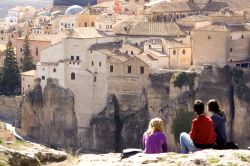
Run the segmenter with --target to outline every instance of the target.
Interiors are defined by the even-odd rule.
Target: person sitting
[[[214,99],[210,99],[208,103],[208,111],[212,113],[211,119],[213,120],[214,128],[216,135],[216,139],[214,147],[214,149],[223,149],[223,148],[226,143],[226,117],[223,111],[221,111],[218,102]]]
[[[147,131],[144,133],[143,137],[143,141],[144,153],[150,154],[157,153],[162,153],[167,152],[168,147],[167,146],[167,140],[166,135],[162,132],[164,131],[164,127],[163,120],[159,118],[155,118],[150,121]]]
[[[194,152],[200,149],[203,149],[212,148],[215,142],[215,134],[212,120],[209,116],[205,115],[204,111],[205,107],[203,102],[200,100],[196,100],[193,107],[194,111],[198,116],[197,118],[193,119],[190,133],[188,134],[184,132],[180,134],[180,140],[181,152],[184,153]]]

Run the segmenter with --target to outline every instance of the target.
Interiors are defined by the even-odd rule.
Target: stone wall
[[[18,97],[10,97],[4,96],[0,96],[0,117],[1,121],[4,121],[9,123],[13,123],[15,119],[16,114],[16,110],[17,110],[21,101],[21,97],[17,96]]]

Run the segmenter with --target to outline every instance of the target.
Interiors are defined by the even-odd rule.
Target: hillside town
[[[51,80],[59,86],[74,92],[74,109],[76,113],[79,137],[90,129],[90,120],[96,116],[105,108],[109,96],[115,94],[119,101],[125,101],[130,104],[122,104],[123,110],[129,110],[138,107],[138,98],[148,89],[149,81],[149,76],[158,73],[172,71],[190,71],[201,70],[210,66],[228,66],[245,69],[250,68],[250,0],[128,0],[97,0],[97,4],[84,6],[75,5],[64,7],[55,6],[36,10],[33,6],[17,6],[8,10],[8,17],[0,21],[0,71],[4,67],[5,51],[9,40],[13,43],[16,58],[21,74],[21,85],[20,92],[23,96],[36,87],[41,86],[42,94]],[[24,59],[25,45],[27,41],[34,66],[32,70],[25,71]],[[84,138],[79,138],[80,142],[85,142]]]

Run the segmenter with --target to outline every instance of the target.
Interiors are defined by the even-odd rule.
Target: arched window
[[[182,52],[183,54],[183,56],[186,52],[186,51],[184,48]]]
[[[73,71],[71,74],[71,80],[75,80],[75,73]]]
[[[132,50],[131,53],[132,56],[134,54]]]
[[[176,50],[173,50],[173,54],[176,55]]]

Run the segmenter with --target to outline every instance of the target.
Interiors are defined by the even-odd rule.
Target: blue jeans
[[[181,153],[186,154],[190,152],[195,152],[197,150],[191,138],[190,139],[190,135],[184,132],[183,131],[180,135],[180,139]]]

